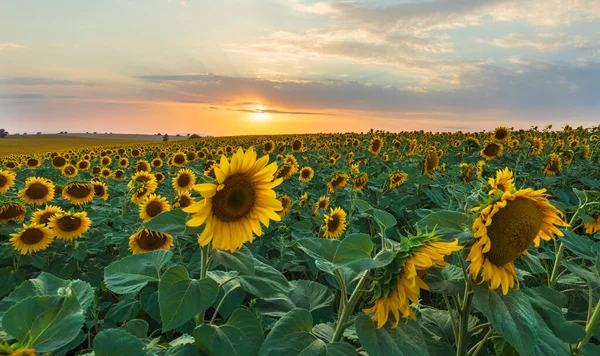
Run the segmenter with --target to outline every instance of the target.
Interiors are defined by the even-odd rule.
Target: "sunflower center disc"
[[[72,184],[74,185],[69,185],[66,189],[66,193],[70,196],[77,198],[85,198],[89,196],[92,191],[92,188],[87,184]]]
[[[336,231],[340,224],[340,220],[338,216],[336,215],[332,215],[328,221],[328,231],[332,233]]]
[[[69,166],[70,167],[66,167],[65,169],[65,173],[69,175],[71,175],[75,173],[74,168]]]
[[[73,217],[69,216],[67,216],[59,219],[58,223],[58,227],[63,231],[68,232],[72,232],[78,230],[81,225],[81,220],[78,218]]]
[[[539,232],[542,225],[543,217],[542,213],[534,201],[526,198],[518,198],[512,201],[508,201],[506,207],[500,209],[492,218],[492,223],[487,229],[487,233],[491,241],[491,249],[486,255],[493,264],[500,266],[513,261],[521,255],[531,244]]]
[[[302,173],[302,177],[304,178],[308,178],[310,177],[310,173],[312,173],[307,169],[305,170],[303,170]]]
[[[36,159],[31,159],[27,161],[27,165],[31,167],[36,166],[37,166],[38,162]]]
[[[48,193],[48,188],[44,185],[40,183],[35,183],[31,185],[30,186],[26,193],[27,196],[32,199],[42,199],[46,197]]]
[[[216,193],[212,198],[213,214],[222,221],[229,222],[236,221],[242,218],[251,210],[254,205],[255,199],[255,193],[253,185],[245,175],[232,175],[223,182],[224,188]]]
[[[174,157],[174,162],[178,164],[183,164],[185,161],[185,157],[183,155],[179,154]]]
[[[56,167],[61,167],[65,165],[66,164],[66,160],[62,157],[58,156],[53,159],[53,165]]]
[[[158,232],[143,230],[140,235],[138,239],[138,244],[142,249],[150,251],[155,250],[163,246],[167,238],[162,234]]]
[[[7,183],[7,178],[5,176],[1,175],[0,176],[0,188],[5,186]]]
[[[97,184],[98,185],[94,185],[94,192],[96,196],[103,196],[105,192],[104,187],[103,185]]]
[[[181,174],[177,181],[179,187],[187,187],[190,183],[191,180],[189,175],[187,174]]]
[[[277,175],[277,178],[280,178],[287,177],[287,176],[291,169],[291,165],[290,167],[287,163],[283,165],[281,169]]]
[[[35,244],[42,240],[44,236],[43,232],[38,229],[26,229],[21,236],[21,241],[26,244],[31,245]]]
[[[25,210],[21,208],[17,205],[9,204],[8,207],[6,205],[2,206],[0,206],[0,219],[11,219],[19,216],[24,214]]]
[[[146,208],[146,213],[151,217],[153,217],[159,214],[163,211],[163,207],[161,203],[156,201],[153,201],[148,204]]]
[[[495,138],[499,140],[501,140],[507,137],[507,131],[503,130],[498,130],[495,135]]]
[[[496,156],[499,152],[500,147],[497,145],[493,143],[487,145],[484,150],[484,154],[488,156]]]
[[[50,212],[46,213],[44,213],[39,219],[40,224],[47,224],[50,220],[55,214],[56,213]]]
[[[189,198],[185,196],[181,196],[179,199],[179,203],[180,207],[185,207],[189,206],[191,202]]]
[[[339,176],[333,181],[332,185],[334,188],[338,188],[342,186],[343,185],[345,181],[345,177],[341,176]]]

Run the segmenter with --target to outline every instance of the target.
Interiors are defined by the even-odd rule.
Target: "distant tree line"
[[[0,129],[0,138],[4,138],[8,136],[9,132],[4,129]]]

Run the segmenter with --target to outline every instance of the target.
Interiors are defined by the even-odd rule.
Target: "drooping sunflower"
[[[90,183],[86,182],[79,181],[75,181],[68,184],[63,188],[62,195],[64,199],[75,205],[83,205],[87,204],[93,200],[95,192],[94,185]]]
[[[544,145],[543,141],[542,140],[538,138],[534,138],[534,139],[531,146],[532,150],[531,155],[533,156],[537,156],[542,152]]]
[[[491,137],[495,140],[499,142],[505,142],[509,140],[510,140],[510,131],[507,127],[501,126],[496,128],[495,129]]]
[[[157,183],[156,178],[153,174],[146,172],[141,171],[135,174],[132,178],[128,184],[128,188],[135,190],[132,193],[131,201],[137,204],[141,203],[146,197],[154,192],[157,188]]]
[[[299,199],[297,203],[299,207],[303,207],[305,206],[307,201],[308,201],[309,196],[307,192],[305,192]]]
[[[280,201],[282,205],[282,209],[279,211],[277,211],[277,214],[282,218],[286,216],[289,211],[292,204],[292,201],[290,197],[286,195],[282,195],[277,197],[277,201],[278,199]]]
[[[21,190],[18,193],[19,198],[27,204],[31,205],[36,204],[44,204],[54,199],[55,192],[54,188],[54,184],[49,180],[45,178],[39,177],[28,177],[25,182],[25,187]]]
[[[172,209],[169,204],[166,200],[166,198],[153,194],[149,194],[139,206],[139,215],[141,220],[145,222],[150,220],[154,217],[165,211]]]
[[[23,229],[16,233],[11,234],[10,242],[16,251],[18,251],[23,255],[29,254],[47,249],[47,248],[53,240],[54,235],[52,230],[44,225],[32,223],[28,225],[24,223]]]
[[[175,199],[175,200],[172,205],[173,208],[184,208],[189,206],[196,202],[191,196],[189,192],[180,192]]]
[[[105,201],[109,198],[108,189],[107,185],[105,183],[97,181],[93,182],[94,195],[104,200]]]
[[[313,179],[314,175],[314,170],[310,167],[306,166],[302,168],[301,167],[299,174],[299,180],[304,183],[310,182]]]
[[[430,147],[427,151],[422,163],[423,167],[423,175],[425,175],[435,172],[433,171],[438,171],[440,169],[439,164],[439,162],[440,156],[435,148],[436,147]]]
[[[542,239],[547,241],[554,238],[554,235],[563,236],[563,233],[555,226],[568,226],[561,218],[562,214],[548,201],[545,189],[537,190],[529,189],[513,190],[507,191],[497,195],[496,199],[488,205],[480,207],[479,214],[472,227],[476,241],[471,248],[467,260],[471,262],[468,270],[474,279],[478,279],[481,271],[483,270],[481,281],[485,282],[490,281],[491,290],[501,287],[503,295],[518,282],[514,262],[520,255],[525,254],[527,249],[532,243],[537,247]]]
[[[368,151],[374,155],[377,156],[380,152],[385,142],[382,138],[378,137],[374,137],[371,141]]]
[[[184,166],[187,162],[186,156],[185,153],[181,152],[177,152],[173,154],[170,161],[170,165],[176,167],[180,167]]]
[[[8,170],[1,170],[0,168],[0,194],[6,194],[7,191],[15,184],[15,180],[17,175],[13,172]]]
[[[79,238],[90,229],[92,222],[88,217],[86,212],[78,212],[76,213],[69,212],[57,213],[49,220],[48,227],[52,228],[56,238],[67,241],[74,241],[75,239]]]
[[[78,175],[79,171],[75,166],[71,164],[68,164],[63,167],[62,172],[63,176],[70,178],[74,177]]]
[[[329,214],[324,215],[324,224],[322,227],[323,231],[323,237],[329,239],[338,239],[343,233],[346,229],[346,212],[339,207],[334,209],[332,207]]]
[[[473,164],[461,163],[460,166],[460,170],[461,180],[464,184],[468,184],[472,182],[474,178],[475,167]]]
[[[372,318],[377,324],[377,328],[381,328],[388,322],[390,312],[394,317],[395,321],[392,327],[397,327],[402,317],[416,319],[410,307],[411,302],[418,304],[421,290],[429,290],[428,285],[422,280],[431,267],[442,268],[449,264],[443,259],[454,252],[461,250],[463,246],[458,246],[458,238],[452,242],[438,241],[437,237],[432,234],[423,235],[410,237],[410,250],[402,254],[398,254],[392,263],[377,270],[374,274],[371,288],[374,292],[373,298],[374,302],[372,307],[363,311],[368,314],[373,314]]]
[[[557,174],[561,172],[562,170],[561,159],[559,155],[554,153],[552,153],[549,157],[547,163],[545,167],[544,172],[546,176],[552,176]]]
[[[367,173],[364,173],[359,176],[353,179],[353,190],[358,191],[362,191],[367,184],[368,184],[369,178]]]
[[[196,175],[189,169],[185,168],[186,169],[180,169],[176,175],[172,180],[172,185],[175,190],[179,192],[185,192],[191,190],[195,183],[196,179]]]
[[[64,212],[62,208],[52,205],[46,205],[44,209],[40,209],[33,213],[31,218],[31,222],[36,224],[43,225],[47,225],[52,217],[56,214]]]
[[[11,221],[18,222],[23,221],[26,212],[26,208],[21,203],[8,201],[0,205],[0,223],[5,223]]]
[[[490,188],[489,194],[494,194],[498,190],[502,192],[509,192],[514,188],[514,183],[513,172],[506,168],[502,170],[497,170],[495,178],[489,178],[488,181]]]
[[[348,175],[345,173],[336,173],[329,179],[328,184],[329,192],[332,193],[336,190],[338,190],[344,188],[346,184],[348,179]]]
[[[286,179],[290,177],[294,174],[294,168],[289,164],[285,163],[278,167],[278,168],[274,175],[276,179]]]
[[[488,141],[486,141],[483,147],[480,152],[481,157],[485,158],[487,160],[491,160],[501,156],[503,151],[503,145],[499,143]]]
[[[130,236],[129,241],[129,250],[134,254],[138,254],[158,250],[169,250],[173,245],[173,237],[169,234],[162,232],[153,231],[145,228],[143,228]]]
[[[241,247],[246,242],[251,242],[253,233],[258,236],[262,235],[261,223],[268,227],[270,220],[280,221],[280,217],[276,212],[282,210],[282,203],[276,199],[276,192],[272,189],[282,183],[282,179],[274,179],[274,175],[277,168],[277,163],[267,164],[270,157],[266,155],[257,160],[255,150],[251,148],[245,151],[240,147],[230,161],[222,154],[219,166],[213,168],[218,184],[207,183],[195,185],[193,189],[200,193],[204,199],[182,210],[195,215],[187,222],[187,226],[199,226],[206,223],[204,230],[197,240],[202,247],[212,242],[212,247],[233,252]]]
[[[408,178],[408,174],[404,172],[400,171],[392,173],[391,172],[389,179],[389,188],[391,189],[395,189],[405,183]]]
[[[594,234],[598,231],[600,231],[600,212],[598,212],[598,213],[594,218],[594,220],[583,224],[586,234]]]

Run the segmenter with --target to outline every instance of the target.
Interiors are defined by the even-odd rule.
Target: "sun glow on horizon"
[[[262,106],[258,107],[260,108],[257,108],[255,112],[254,112],[250,115],[253,120],[259,122],[263,122],[269,120],[270,116],[269,114],[263,111],[264,110]]]

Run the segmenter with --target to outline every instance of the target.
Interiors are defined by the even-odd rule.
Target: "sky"
[[[360,0],[352,1],[270,0],[119,0],[88,1],[74,0],[0,0],[0,127],[12,132],[47,132],[194,133],[219,136],[224,135],[366,131],[372,128],[393,131],[471,131],[489,129],[502,125],[518,128],[549,125],[594,126],[600,124],[600,0]]]

